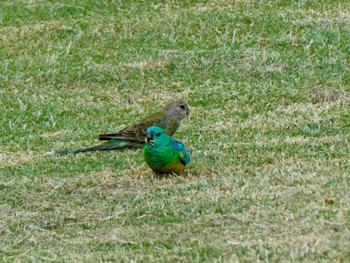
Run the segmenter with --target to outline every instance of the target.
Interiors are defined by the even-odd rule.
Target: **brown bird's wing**
[[[163,129],[171,136],[175,133],[179,125],[177,121],[170,116],[166,116],[163,112],[157,112],[151,116],[147,117],[136,123],[127,127],[119,132],[112,134],[103,134],[99,135],[99,140],[105,140],[118,139],[132,141],[137,141],[144,142],[147,128],[154,125]]]

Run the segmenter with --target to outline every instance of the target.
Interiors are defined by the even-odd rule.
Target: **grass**
[[[42,261],[64,261],[94,262],[98,261],[197,262],[321,261],[344,262],[350,257],[350,176],[349,163],[350,106],[350,45],[350,3],[344,0],[304,1],[157,1],[140,3],[136,1],[15,1],[2,1],[0,12],[0,107],[1,111],[0,136],[0,259],[5,262]],[[104,152],[61,157],[47,157],[44,152],[95,145],[97,134],[116,131],[172,101],[182,99],[191,106],[191,117],[184,120],[175,137],[183,142],[190,151],[192,159],[184,177],[155,178],[144,162],[140,151]]]

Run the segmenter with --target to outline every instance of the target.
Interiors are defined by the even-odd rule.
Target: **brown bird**
[[[73,154],[85,152],[106,150],[134,148],[142,148],[145,144],[146,131],[151,126],[156,126],[161,128],[166,131],[167,134],[171,136],[177,131],[181,121],[184,117],[188,116],[190,111],[188,105],[184,102],[174,102],[169,104],[163,109],[157,112],[153,113],[137,122],[123,129],[116,133],[104,134],[99,135],[99,140],[106,140],[109,142],[92,147],[82,149],[62,151],[50,152],[47,154],[60,155]]]

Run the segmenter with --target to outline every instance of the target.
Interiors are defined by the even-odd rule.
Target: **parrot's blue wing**
[[[176,149],[179,153],[179,157],[182,164],[187,165],[190,161],[190,156],[183,144],[179,141],[175,140],[175,147]]]

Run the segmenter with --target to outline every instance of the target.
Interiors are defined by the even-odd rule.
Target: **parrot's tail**
[[[137,141],[127,141],[117,140],[115,139],[103,144],[92,147],[81,149],[74,150],[60,151],[49,152],[46,154],[53,155],[62,155],[73,154],[89,152],[98,151],[102,151],[118,149],[135,149],[142,148],[145,144]]]

